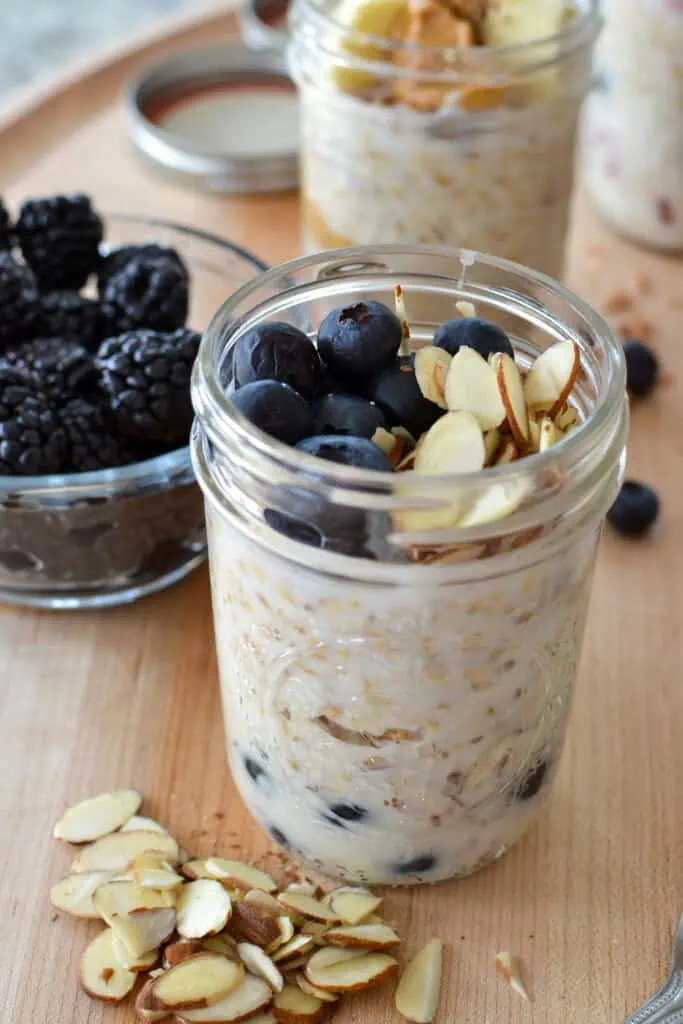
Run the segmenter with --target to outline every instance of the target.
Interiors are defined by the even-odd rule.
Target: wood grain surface
[[[471,879],[438,887],[388,894],[389,913],[406,936],[408,953],[433,934],[447,939],[449,948],[440,1024],[498,1024],[502,1021],[563,1024],[619,1020],[656,989],[666,972],[671,935],[683,902],[683,816],[678,793],[683,771],[683,707],[681,617],[683,602],[683,333],[681,329],[680,264],[619,243],[578,204],[569,279],[599,305],[617,289],[643,293],[634,316],[652,325],[653,341],[664,362],[666,381],[652,400],[633,408],[629,472],[656,485],[664,502],[661,523],[650,540],[630,544],[607,532],[599,555],[586,643],[566,754],[552,799],[538,826],[504,859]],[[145,811],[158,818],[196,855],[240,849],[249,857],[268,857],[268,842],[252,823],[233,790],[225,765],[207,575],[201,570],[180,586],[128,608],[90,613],[45,613],[0,607],[0,1022],[13,1024],[133,1024],[132,1009],[93,1002],[78,989],[78,959],[94,926],[53,914],[46,892],[66,872],[70,853],[50,838],[52,824],[67,804],[105,788],[134,785],[145,794]],[[27,194],[80,189],[92,191],[103,208],[163,214],[226,234],[274,263],[298,252],[297,197],[216,198],[169,185],[139,165],[127,141],[119,97],[126,79],[155,52],[230,35],[233,20],[224,13],[176,28],[170,39],[143,42],[112,62],[100,63],[21,104],[0,128],[0,189],[12,203]],[[398,1024],[388,992],[346,1001],[335,1019],[341,1024]],[[494,973],[494,953],[503,948],[521,955],[534,1002],[527,1007]]]

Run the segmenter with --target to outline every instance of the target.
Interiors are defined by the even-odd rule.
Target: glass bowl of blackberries
[[[267,267],[255,255],[217,236],[159,218],[103,214],[85,194],[26,199],[13,215],[0,199],[0,600],[52,608],[100,607],[125,603],[172,584],[204,561],[206,544],[202,498],[193,475],[188,446],[191,424],[190,375],[202,331],[214,311],[231,292]]]

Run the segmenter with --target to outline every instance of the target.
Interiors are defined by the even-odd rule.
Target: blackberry
[[[70,196],[58,195],[50,198],[27,200],[22,204],[15,230],[24,258],[34,271],[41,289],[45,291],[60,289],[79,289],[84,285],[88,277],[97,267],[99,256],[99,245],[103,236],[103,221],[92,208],[89,197],[78,194]]]
[[[123,465],[135,461],[131,454],[119,440],[113,436],[109,422],[102,408],[83,398],[75,398],[64,406],[60,412],[60,421],[65,432],[68,446],[67,467],[70,472],[86,472]]]
[[[143,257],[132,258],[108,278],[103,294],[104,300],[112,305],[121,319],[121,325],[126,331],[144,327],[158,331],[172,331],[184,325],[188,313],[189,285],[186,271],[175,262],[167,259],[160,260]]]
[[[11,250],[13,243],[13,233],[9,214],[1,198],[0,201],[0,250]]]
[[[28,267],[18,264],[8,252],[0,252],[0,350],[16,346],[33,336],[40,308],[38,288],[34,274]]]
[[[95,367],[91,356],[76,340],[56,337],[34,340],[7,354],[6,359],[13,368],[24,373],[36,389],[58,403],[67,401],[94,386],[96,379]]]
[[[95,352],[102,341],[114,334],[119,333],[116,314],[112,307],[97,300],[84,297],[74,291],[54,291],[41,298],[40,329],[45,337],[69,337],[75,339],[88,351]]]
[[[107,340],[99,347],[98,360],[101,376],[100,382],[109,399],[110,406],[122,436],[148,443],[162,442],[168,449],[186,444],[191,426],[193,414],[190,396],[190,379],[192,367],[199,346],[200,336],[194,331],[182,328],[168,335],[141,328]]]
[[[0,475],[38,475],[61,472],[65,467],[66,447],[66,436],[59,422],[55,409],[46,396],[40,393],[25,374],[8,365],[0,365]]]
[[[101,257],[98,269],[98,293],[103,294],[107,283],[113,274],[117,272],[130,262],[136,259],[151,260],[157,262],[169,261],[177,264],[189,283],[189,274],[183,261],[175,249],[154,243],[148,243],[140,245],[127,245],[112,249]]]

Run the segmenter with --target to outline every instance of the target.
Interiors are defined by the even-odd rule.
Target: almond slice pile
[[[495,352],[487,360],[474,349],[463,344],[453,356],[434,344],[423,347],[415,353],[415,375],[423,396],[446,411],[430,429],[397,458],[399,447],[387,430],[373,438],[387,453],[398,471],[440,475],[473,473],[544,452],[564,439],[579,423],[579,410],[571,404],[572,392],[581,368],[580,348],[570,339],[555,344],[542,353],[527,371],[522,371],[510,354]],[[395,529],[405,532],[471,527],[494,522],[511,515],[530,495],[535,485],[530,474],[516,486],[486,485],[485,477],[470,498],[457,496],[448,504],[393,513]],[[463,316],[476,316],[472,303],[458,303],[458,312]],[[415,557],[422,561],[421,548],[415,548]]]
[[[131,791],[123,790],[86,800],[64,814],[54,832],[61,839],[82,844],[69,876],[50,889],[53,906],[77,917],[102,920],[105,927],[86,948],[80,964],[81,987],[92,997],[112,1002],[123,1001],[138,985],[134,1008],[140,1021],[180,1024],[321,1024],[331,1016],[342,996],[372,988],[398,975],[400,935],[377,914],[383,898],[360,886],[340,886],[327,892],[307,880],[280,888],[270,875],[250,864],[215,856],[203,860],[183,859],[178,843],[161,824],[138,814],[142,799]],[[438,1002],[440,976],[432,944],[409,965],[397,991],[397,1007],[410,1020],[430,1020]]]

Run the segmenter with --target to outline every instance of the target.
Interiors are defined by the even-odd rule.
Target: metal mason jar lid
[[[298,187],[298,106],[296,90],[289,76],[284,53],[278,49],[252,49],[241,43],[179,52],[148,67],[128,89],[125,101],[131,137],[139,153],[148,161],[180,181],[213,193],[262,193]]]

